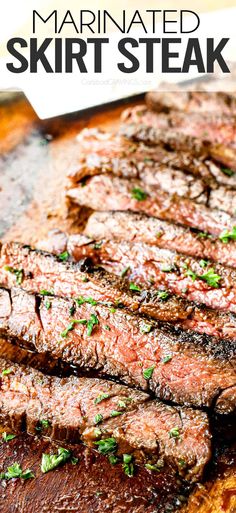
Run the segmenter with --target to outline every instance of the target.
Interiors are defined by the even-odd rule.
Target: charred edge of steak
[[[18,433],[25,430],[32,435],[36,434],[75,443],[81,440],[88,445],[99,449],[97,442],[113,438],[113,445],[106,452],[122,460],[122,454],[131,454],[134,463],[154,465],[159,463],[161,469],[167,463],[172,465],[175,471],[184,478],[194,481],[202,476],[203,470],[210,457],[210,437],[208,420],[206,414],[186,408],[170,407],[158,401],[150,400],[146,394],[103,380],[71,377],[65,378],[49,377],[34,369],[13,363],[4,359],[0,359],[0,418],[4,425]],[[170,436],[174,428],[176,436]],[[191,429],[193,422],[195,435]]]
[[[157,397],[180,404],[210,407],[214,405],[215,411],[232,412],[235,406],[231,393],[226,392],[236,386],[236,374],[233,360],[223,346],[220,346],[219,353],[215,356],[216,349],[208,339],[191,333],[178,335],[163,329],[158,329],[157,323],[145,322],[140,318],[121,310],[97,304],[96,306],[85,303],[78,306],[72,301],[52,297],[42,298],[39,305],[35,296],[17,288],[10,291],[1,288],[0,315],[0,335],[17,341],[24,345],[32,344],[39,353],[49,352],[53,358],[60,359],[86,369],[94,369],[103,374],[121,379],[123,383],[138,387],[145,391],[151,390]],[[8,301],[10,313],[6,313],[5,305]]]
[[[100,267],[94,266],[97,262],[104,263],[109,260],[102,247],[106,250],[106,241],[100,241],[98,245],[100,249],[98,251],[96,244],[83,236],[72,236],[72,242],[68,237],[68,248],[73,258],[81,260],[77,265],[72,262],[61,262],[59,257],[15,243],[7,243],[2,246],[0,277],[0,283],[9,288],[15,285],[17,276],[5,268],[17,270],[22,273],[21,287],[30,292],[37,293],[43,292],[47,294],[53,293],[59,297],[77,298],[82,297],[81,301],[98,302],[112,305],[117,308],[127,308],[134,313],[161,321],[179,325],[182,329],[189,325],[184,321],[192,321],[193,330],[203,332],[202,324],[208,326],[208,332],[216,336],[224,337],[224,331],[221,327],[229,325],[224,343],[233,354],[234,345],[227,340],[227,336],[234,338],[233,332],[234,316],[221,313],[186,300],[170,293],[152,288],[138,292],[130,289],[130,279],[119,278]],[[220,344],[217,339],[213,338],[214,343]],[[125,274],[129,274],[129,269],[125,268]],[[210,327],[215,323],[215,329]],[[164,300],[161,299],[164,293]]]

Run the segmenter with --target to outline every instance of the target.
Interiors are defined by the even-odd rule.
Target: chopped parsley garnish
[[[8,434],[7,432],[3,432],[2,434],[2,438],[4,442],[7,442],[15,438],[17,436],[13,434]]]
[[[143,375],[144,379],[148,380],[152,377],[155,367],[155,365],[152,366],[148,368],[143,371]]]
[[[117,443],[115,438],[111,437],[112,438],[109,438],[101,440],[94,442],[95,443],[93,444],[98,446],[98,450],[101,454],[105,455],[116,452],[117,448]]]
[[[100,394],[94,401],[94,404],[98,404],[104,400],[108,399],[109,397],[110,399],[110,394],[108,393],[104,393]]]
[[[67,338],[68,333],[73,330],[76,324],[81,324],[86,325],[88,321],[85,319],[78,319],[80,320],[73,319],[69,324],[66,329],[62,332],[61,333],[61,337],[65,338],[66,336]]]
[[[80,297],[75,300],[78,306],[83,305],[85,303],[87,303],[94,306],[97,305],[97,301],[95,301],[92,297],[88,297],[78,296]]]
[[[133,460],[133,456],[128,454],[123,454],[123,462],[122,466],[124,470],[124,472],[128,477],[132,477],[134,474],[134,465],[132,461]]]
[[[111,329],[107,324],[106,326],[105,324],[104,329],[110,331]]]
[[[153,326],[150,324],[149,324],[142,322],[140,327],[140,331],[143,333],[149,333],[152,329]]]
[[[24,277],[24,270],[22,269],[18,269],[8,266],[4,266],[4,270],[5,270],[15,275],[16,279],[16,283],[19,285],[21,285],[23,281]]]
[[[117,456],[113,455],[109,455],[108,458],[111,465],[113,465],[117,464],[119,460]]]
[[[78,463],[79,459],[79,458],[72,456],[70,462],[71,460],[71,464],[73,465],[76,465]]]
[[[45,306],[48,311],[51,307],[52,306],[50,301],[48,300],[45,301]]]
[[[128,267],[124,268],[120,274],[120,278],[121,276],[122,278],[127,274],[130,269],[130,266],[126,266]]]
[[[230,177],[234,175],[235,173],[235,171],[229,168],[221,168],[221,171],[226,175]]]
[[[141,290],[135,283],[131,282],[129,286],[129,289],[133,291],[140,292],[141,292]]]
[[[205,274],[198,276],[198,278],[204,281],[210,286],[213,288],[218,288],[219,286],[219,281],[221,280],[221,276],[220,276],[215,273],[213,268],[210,268]]]
[[[224,243],[228,243],[231,240],[236,240],[236,226],[234,226],[231,231],[225,230],[219,235],[219,239]]]
[[[160,300],[164,301],[168,299],[170,295],[169,291],[164,290],[160,290],[159,292],[158,290],[156,294]]]
[[[43,429],[47,429],[51,424],[49,420],[45,419],[40,419],[42,420],[39,420],[38,426],[36,428],[37,431],[41,431]]]
[[[74,305],[72,305],[69,309],[69,315],[72,316],[74,315],[76,309]]]
[[[0,474],[0,479],[4,479],[9,480],[15,478],[21,478],[25,480],[30,478],[34,478],[35,477],[33,473],[30,469],[23,471],[20,466],[19,463],[14,463],[14,464],[8,467],[6,472]]]
[[[113,307],[112,307],[108,310],[112,313],[115,313],[116,311],[117,310]]]
[[[93,247],[95,250],[101,249],[103,242],[104,241],[100,241],[100,242],[95,243]]]
[[[152,464],[147,464],[149,463],[145,464],[145,466],[148,470],[153,471],[155,471],[160,472],[160,468],[157,467],[159,466]]]
[[[2,374],[2,376],[5,376],[11,373],[12,371],[12,369],[10,368],[6,368],[8,369],[3,369]]]
[[[199,263],[200,267],[204,268],[207,267],[207,266],[209,262],[207,260],[201,259]]]
[[[182,459],[180,459],[179,462],[179,466],[182,467],[186,466],[186,461]]]
[[[48,291],[44,289],[43,289],[39,291],[39,294],[43,296],[50,296],[54,295],[54,291]]]
[[[95,314],[91,314],[90,318],[87,322],[87,335],[90,336],[91,336],[94,326],[99,324],[98,318]]]
[[[42,456],[41,466],[41,470],[43,473],[47,473],[47,472],[56,468],[61,464],[62,464],[69,460],[71,456],[71,451],[68,450],[63,448],[59,448],[57,454],[48,454],[44,453]]]
[[[98,424],[102,422],[103,420],[103,415],[101,414],[96,414],[94,420],[95,424]]]
[[[124,397],[123,400],[118,401],[118,407],[121,408],[126,408],[127,406],[126,402],[131,402],[132,400],[132,398],[130,397]]]
[[[111,417],[116,417],[122,415],[124,412],[113,410],[111,413]]]
[[[179,427],[176,427],[172,428],[169,432],[169,436],[170,438],[174,438],[176,439],[180,438],[180,436]]]
[[[219,281],[221,280],[221,276],[220,276],[215,273],[213,268],[210,268],[207,272],[201,275],[198,274],[189,269],[186,271],[186,275],[191,277],[194,282],[197,279],[204,281],[211,287],[214,288],[218,288],[219,286]]]
[[[199,232],[198,235],[198,237],[203,238],[212,238],[211,234],[210,234],[206,232]]]
[[[144,201],[147,197],[147,193],[141,189],[139,188],[133,188],[131,192],[131,194],[132,198],[137,200],[140,201]]]
[[[172,355],[166,355],[162,360],[163,363],[165,364],[172,360]]]
[[[68,251],[65,251],[63,252],[58,255],[58,259],[62,261],[66,261],[68,260],[70,255],[69,255]]]

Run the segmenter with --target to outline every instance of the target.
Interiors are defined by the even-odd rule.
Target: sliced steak
[[[156,322],[146,322],[142,319],[118,308],[84,303],[78,306],[72,301],[59,298],[34,296],[18,288],[10,291],[1,289],[1,294],[4,300],[0,302],[0,336],[8,338],[25,346],[34,348],[39,352],[49,352],[52,356],[85,369],[94,369],[100,374],[119,378],[126,384],[136,386],[145,391],[152,391],[160,399],[173,401],[179,404],[212,407],[217,411],[224,413],[234,411],[236,406],[233,399],[236,385],[235,359],[227,346],[214,344],[211,338],[191,333],[175,332],[167,327],[161,330]],[[11,315],[6,317],[5,310],[4,304],[11,304]],[[230,388],[229,394],[225,391]]]
[[[82,440],[87,445],[98,448],[97,442],[104,439],[114,438],[115,446],[109,452],[118,458],[125,454],[132,454],[134,464],[156,464],[158,460],[171,466],[183,477],[194,481],[202,476],[203,470],[210,457],[210,438],[208,418],[205,413],[187,408],[168,406],[157,400],[151,400],[148,395],[111,382],[99,379],[70,377],[62,378],[46,375],[34,369],[13,363],[4,359],[0,359],[0,419],[2,424],[16,433],[23,431],[33,435],[38,434],[57,440],[77,443]],[[177,429],[179,435],[177,439],[171,435],[173,429]],[[182,466],[181,459],[185,462]]]
[[[213,113],[204,113],[192,112],[188,113],[182,112],[170,112],[169,114],[161,113],[157,113],[149,109],[145,106],[140,105],[128,109],[122,113],[122,120],[129,123],[133,123],[142,124],[156,128],[167,130],[170,128],[180,130],[184,135],[188,135],[199,138],[201,140],[207,140],[214,144],[221,144],[235,148],[236,144],[236,115],[224,115]]]
[[[102,264],[109,270],[119,275],[125,269],[129,269],[126,273],[130,280],[146,287],[151,286],[158,287],[162,286],[170,291],[187,299],[220,310],[236,313],[236,270],[217,264],[213,265],[205,260],[199,260],[192,257],[187,257],[169,250],[159,248],[142,243],[119,242],[110,240],[101,240],[96,242],[96,246],[92,239],[89,245],[88,239],[84,245],[78,235],[76,249],[71,248],[72,253],[78,259],[90,256],[95,264]],[[94,245],[99,249],[94,250]]]
[[[171,110],[175,110],[185,112],[198,112],[207,113],[211,112],[229,115],[236,114],[236,97],[227,92],[197,91],[182,91],[168,92],[155,90],[146,94],[146,102],[148,107],[157,112],[170,112]]]
[[[195,232],[188,228],[185,228],[171,223],[147,216],[130,212],[94,212],[88,219],[84,232],[85,235],[95,240],[108,239],[114,239],[119,241],[142,242],[162,248],[173,250],[187,255],[210,260],[236,268],[236,246],[235,242],[229,239],[228,242],[224,242],[203,232]],[[54,237],[51,233],[47,241],[48,247],[53,253],[57,249],[52,241]],[[67,243],[66,241],[64,246],[59,253],[65,250]]]
[[[78,181],[87,176],[93,176],[97,174],[111,173],[116,176],[121,176],[125,178],[137,178],[142,181],[145,185],[155,186],[162,190],[183,197],[188,198],[212,208],[219,208],[233,215],[235,208],[234,202],[236,194],[234,190],[228,189],[223,186],[217,188],[217,190],[210,190],[207,183],[199,177],[197,178],[179,169],[174,169],[164,163],[168,161],[168,153],[163,148],[149,147],[142,144],[133,143],[120,136],[92,130],[84,130],[79,137],[80,144],[79,148],[80,152],[80,156],[77,169],[69,172],[69,176],[73,183]],[[218,187],[212,176],[211,182],[213,187]]]
[[[145,185],[145,188],[140,180],[127,180],[107,175],[100,175],[90,178],[85,185],[79,184],[75,187],[67,191],[67,198],[74,203],[96,210],[101,211],[109,210],[114,211],[131,211],[138,212],[169,221],[173,221],[181,225],[185,225],[217,236],[221,234],[223,230],[231,230],[236,223],[236,218],[231,216],[225,212],[214,209],[210,209],[189,199],[181,198],[175,195],[171,195],[155,187]]]
[[[213,144],[208,141],[184,134],[170,127],[168,131],[150,126],[140,124],[140,122],[135,124],[124,124],[120,130],[120,134],[134,142],[141,142],[148,146],[154,147],[159,155],[160,148],[163,148],[162,152],[164,157],[164,149],[170,160],[168,162],[171,166],[188,171],[196,176],[200,176],[209,183],[212,184],[212,178],[219,183],[234,188],[236,187],[236,150],[221,144]]]
[[[66,298],[74,298],[80,301],[110,303],[114,306],[122,305],[137,314],[141,314],[161,321],[170,322],[184,329],[190,329],[202,333],[206,333],[215,337],[229,339],[236,339],[236,318],[230,314],[217,312],[208,308],[190,302],[183,298],[172,295],[169,290],[163,295],[162,284],[159,291],[150,287],[150,282],[147,282],[146,289],[140,296],[139,292],[130,290],[130,284],[127,278],[133,279],[131,268],[127,267],[123,269],[123,279],[117,278],[112,274],[100,268],[92,267],[86,262],[79,266],[69,262],[61,262],[59,258],[49,254],[31,249],[15,243],[7,243],[2,246],[0,264],[0,283],[9,289],[15,286],[17,278],[17,270],[22,272],[21,288],[33,293],[48,292],[52,291],[58,296]],[[80,235],[68,236],[67,249],[73,260],[78,261],[88,257],[96,264],[109,265],[115,273],[122,274],[116,267],[113,248],[112,244],[101,243],[97,245],[90,239]],[[9,306],[6,302],[5,306],[7,313]],[[165,281],[166,273],[163,278]]]

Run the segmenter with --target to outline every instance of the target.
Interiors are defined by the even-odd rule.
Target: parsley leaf
[[[17,269],[6,265],[5,267],[4,265],[4,270],[5,270],[15,275],[16,279],[16,283],[19,285],[21,285],[23,281],[24,277],[24,270],[22,269]]]
[[[102,422],[103,420],[103,415],[101,414],[96,414],[94,420],[95,424],[98,424]]]
[[[88,321],[85,319],[78,319],[80,320],[73,319],[69,324],[66,329],[62,332],[61,333],[61,337],[65,338],[66,336],[67,338],[68,333],[73,330],[76,324],[83,324],[83,325],[87,324]]]
[[[219,239],[224,243],[228,243],[231,240],[236,240],[236,226],[234,226],[231,231],[225,230],[219,235]]]
[[[87,322],[87,335],[90,336],[91,336],[94,326],[99,324],[99,322],[98,318],[95,314],[91,314],[90,318]]]
[[[7,432],[3,432],[2,434],[2,438],[4,442],[7,442],[15,438],[17,436],[13,434],[8,434]]]
[[[128,272],[130,270],[130,266],[125,267],[122,271],[121,270],[120,277],[122,277],[123,278]]]
[[[91,297],[78,296],[80,297],[75,300],[78,306],[83,305],[85,303],[87,303],[95,306],[96,304],[97,306],[97,301],[96,301]]]
[[[14,464],[8,467],[6,472],[1,474],[0,473],[0,478],[3,479],[9,480],[15,478],[22,478],[26,480],[26,479],[33,478],[35,477],[31,470],[29,469],[28,469],[25,471],[22,470],[20,465],[18,464],[20,463],[14,463]]]
[[[144,379],[148,380],[152,377],[155,367],[155,365],[152,366],[148,368],[143,371],[143,375]]]
[[[140,331],[143,333],[149,333],[152,329],[153,326],[150,324],[149,324],[142,322],[140,327]]]
[[[98,446],[98,450],[101,454],[105,455],[116,452],[117,448],[117,443],[115,438],[111,437],[112,438],[109,438],[101,440],[94,442],[95,443],[93,444]]]
[[[2,376],[5,376],[11,373],[12,371],[12,369],[10,368],[6,369],[3,369],[2,374]]]
[[[172,438],[176,438],[176,439],[180,438],[179,426],[178,428],[178,426],[173,428],[169,431],[169,437]]]
[[[205,274],[198,276],[198,278],[204,281],[210,286],[213,288],[218,288],[219,286],[219,281],[221,280],[221,276],[220,276],[215,273],[213,268],[210,268]]]
[[[147,197],[148,196],[146,192],[141,189],[136,187],[137,188],[133,188],[131,192],[131,197],[139,201],[144,201]]]
[[[165,364],[172,360],[172,356],[170,355],[166,355],[162,360],[163,363]]]
[[[156,294],[160,300],[164,301],[168,299],[170,295],[170,293],[166,290],[160,290],[159,292],[158,290]]]
[[[129,289],[133,291],[141,292],[141,290],[135,283],[131,282],[129,286]]]
[[[94,404],[98,404],[104,400],[110,398],[110,394],[108,393],[104,393],[100,394],[94,401]]]
[[[43,296],[50,296],[54,295],[54,291],[48,291],[44,289],[43,289],[39,291],[39,294]]]
[[[55,469],[55,468],[69,460],[71,456],[71,451],[68,450],[63,448],[59,448],[58,450],[58,454],[47,454],[45,452],[42,456],[41,467],[42,473],[46,473],[51,470]]]
[[[111,417],[116,417],[122,415],[124,412],[113,410],[111,413]]]
[[[69,255],[68,251],[65,251],[63,252],[58,255],[58,259],[62,261],[66,261],[68,260],[70,255]]]
[[[124,470],[124,472],[128,477],[132,477],[134,474],[134,465],[132,461],[133,460],[133,456],[128,454],[123,454],[123,462],[122,466]]]
[[[148,470],[153,471],[155,471],[160,472],[160,468],[157,467],[159,466],[152,464],[147,464],[149,463],[145,464],[145,466]]]
[[[234,175],[235,173],[235,171],[231,169],[227,168],[221,168],[221,171],[226,175],[230,177]]]

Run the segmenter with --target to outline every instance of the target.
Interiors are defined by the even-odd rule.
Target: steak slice
[[[226,243],[205,233],[195,232],[190,229],[144,215],[130,212],[94,212],[88,219],[84,232],[85,235],[95,240],[104,239],[114,239],[119,241],[142,242],[162,248],[168,249],[188,255],[211,260],[232,267],[236,268],[236,246],[235,242],[230,240]],[[55,235],[51,234],[48,243],[52,252],[57,252],[57,247],[49,243]],[[63,236],[64,246],[61,246],[63,251],[67,244],[66,237],[59,233],[58,235],[59,241]]]
[[[81,236],[73,236],[72,240],[77,240],[76,248],[68,246],[73,255],[78,259],[89,257],[93,259],[93,263],[105,265],[106,269],[119,275],[124,269],[128,269],[126,273],[130,281],[146,287],[162,287],[191,301],[202,304],[214,309],[236,313],[236,270],[216,264],[212,268],[212,263],[205,260],[200,260],[182,255],[166,249],[162,249],[142,243],[119,242],[110,240],[99,240],[94,245],[94,241],[83,243],[83,236],[81,244]],[[94,246],[100,248],[94,250]]]
[[[53,357],[86,369],[93,369],[103,375],[119,378],[126,384],[136,386],[145,391],[152,391],[160,399],[173,401],[179,404],[210,407],[219,412],[228,413],[235,410],[234,395],[236,384],[235,360],[227,346],[213,344],[211,338],[182,332],[175,333],[167,327],[161,330],[156,322],[148,322],[121,309],[97,304],[96,306],[87,303],[77,306],[74,301],[53,297],[42,297],[29,294],[18,287],[9,291],[1,288],[0,315],[0,336],[8,338],[27,347],[34,348],[37,352],[50,353]],[[6,303],[11,311],[10,315],[6,315]],[[225,392],[230,388],[229,393]]]
[[[140,105],[129,108],[122,113],[122,120],[129,123],[143,124],[149,126],[166,130],[170,129],[180,130],[183,134],[199,138],[201,140],[206,140],[214,144],[221,144],[235,148],[236,142],[236,119],[235,115],[224,115],[213,113],[204,113],[193,112],[187,113],[174,111],[167,114],[163,113],[157,113],[149,109],[144,105]]]
[[[71,262],[62,262],[53,255],[14,243],[6,243],[2,246],[0,264],[0,283],[9,289],[16,285],[17,271],[21,270],[22,278],[21,287],[30,292],[35,293],[42,291],[53,291],[57,296],[77,299],[82,296],[79,300],[96,304],[105,302],[126,307],[134,313],[148,316],[161,321],[167,321],[175,324],[183,329],[192,329],[197,332],[204,333],[220,338],[236,338],[236,318],[230,314],[217,312],[208,308],[188,302],[185,298],[174,296],[168,291],[163,295],[163,290],[150,289],[150,282],[147,283],[147,289],[142,293],[130,290],[130,283],[125,277],[121,279],[103,269],[88,265],[88,261],[77,266]],[[110,257],[108,243],[108,254],[106,254],[106,243],[97,244],[81,235],[71,235],[68,239],[66,248],[75,261],[81,260],[88,256],[95,263],[110,265],[113,271],[122,274],[116,267],[114,255]],[[130,270],[127,266],[123,275],[129,277]]]
[[[210,457],[210,438],[208,418],[205,413],[187,408],[168,406],[157,400],[151,400],[148,395],[105,380],[72,377],[62,378],[46,375],[32,368],[0,359],[1,386],[0,391],[0,418],[5,428],[10,428],[16,433],[26,430],[28,434],[39,434],[57,440],[76,443],[82,440],[87,445],[99,448],[98,442],[103,439],[114,438],[116,442],[115,450],[110,452],[118,457],[128,453],[132,455],[134,463],[143,464],[155,464],[160,460],[177,470],[181,476],[190,480],[197,480],[202,476],[203,470]],[[176,440],[171,434],[176,427],[179,434]],[[181,459],[186,463],[181,466]]]
[[[161,148],[149,147],[142,144],[133,143],[124,139],[123,137],[107,133],[92,130],[83,131],[79,136],[80,146],[80,156],[77,169],[69,172],[69,176],[73,182],[77,182],[87,176],[93,176],[97,174],[111,173],[116,176],[121,176],[125,178],[137,178],[143,182],[143,184],[157,187],[161,190],[175,194],[182,197],[188,198],[212,208],[219,208],[231,214],[235,212],[235,191],[222,186],[217,188],[217,190],[209,190],[208,184],[204,182],[201,178],[197,178],[179,169],[174,169],[164,163],[168,161],[168,152]],[[213,179],[212,187],[218,187]]]
[[[175,110],[185,112],[198,112],[207,113],[211,112],[229,115],[236,114],[236,99],[234,95],[226,92],[192,91],[182,91],[168,92],[155,90],[147,93],[146,98],[146,102],[148,107],[157,112],[170,112],[171,110]]]
[[[188,171],[196,176],[201,176],[207,182],[212,184],[212,178],[221,184],[234,188],[236,187],[236,150],[221,144],[213,144],[208,141],[184,134],[170,127],[168,131],[138,123],[135,124],[124,124],[121,128],[119,133],[134,142],[144,143],[147,146],[155,147],[158,155],[160,151],[160,147],[167,152],[168,157],[173,157],[168,163],[172,166]]]
[[[127,180],[107,175],[99,175],[91,178],[84,184],[79,184],[75,187],[67,191],[67,198],[73,203],[90,208],[94,210],[103,211],[109,210],[114,211],[130,211],[142,213],[168,221],[173,221],[178,224],[188,226],[218,236],[225,230],[231,230],[236,223],[236,219],[225,212],[218,210],[209,208],[188,199],[178,197],[170,194],[151,186],[144,185],[138,180]]]

